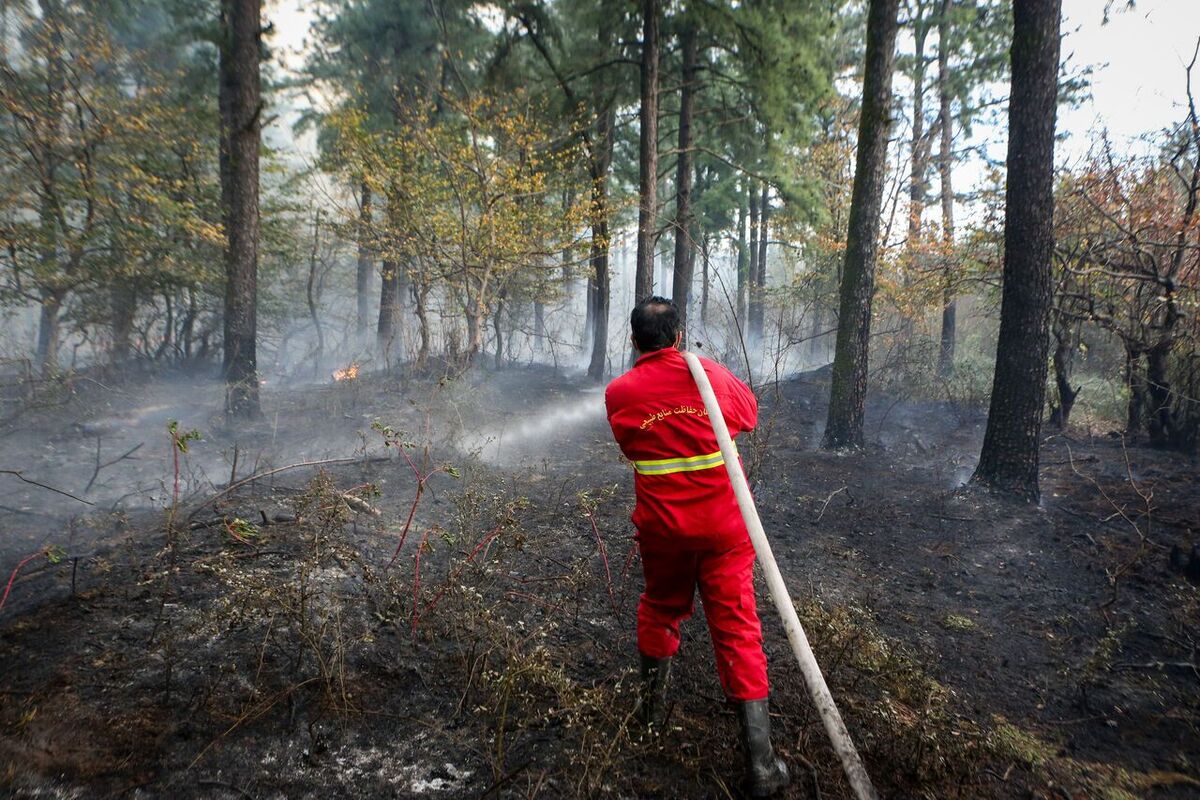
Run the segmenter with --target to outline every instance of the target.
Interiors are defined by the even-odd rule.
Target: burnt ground
[[[266,390],[267,420],[236,433],[221,428],[219,393],[205,377],[77,385],[54,408],[34,409],[6,422],[0,465],[97,504],[88,507],[30,484],[3,483],[3,579],[21,556],[54,546],[25,565],[0,616],[0,786],[14,797],[736,797],[735,719],[722,702],[703,622],[689,622],[673,678],[671,730],[646,738],[633,723],[633,620],[639,583],[630,530],[631,478],[597,410],[598,394],[546,371],[529,368],[447,381],[367,377],[354,384]],[[743,443],[765,524],[817,655],[875,781],[885,797],[1054,798],[1200,797],[1199,591],[1171,566],[1171,546],[1190,547],[1200,533],[1198,466],[1181,457],[1078,432],[1049,438],[1043,451],[1042,507],[1014,504],[965,487],[984,428],[979,411],[882,397],[867,418],[874,445],[861,454],[818,451],[827,385],[811,374],[763,389],[763,423],[754,444]],[[760,589],[774,697],[776,744],[797,775],[788,797],[849,796],[769,603]],[[204,434],[181,458],[179,501],[174,510],[168,417]],[[231,477],[334,456],[351,461],[285,470],[221,494]],[[146,439],[137,457],[105,469],[88,493],[98,430],[104,462]]]

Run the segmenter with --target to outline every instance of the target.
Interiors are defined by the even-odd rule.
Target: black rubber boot
[[[640,654],[641,674],[642,683],[640,688],[639,705],[640,718],[645,725],[660,728],[665,724],[667,710],[666,691],[670,673],[671,658],[656,659]]]
[[[789,785],[790,777],[785,762],[775,756],[770,738],[770,722],[768,712],[768,700],[739,702],[739,718],[741,725],[741,738],[746,761],[747,775],[746,788],[749,796],[755,798],[769,797]]]

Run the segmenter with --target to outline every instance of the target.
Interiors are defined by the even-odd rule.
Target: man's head
[[[648,353],[679,345],[682,335],[682,328],[678,308],[672,300],[657,296],[652,296],[637,303],[631,314],[632,340],[635,348],[642,353]]]

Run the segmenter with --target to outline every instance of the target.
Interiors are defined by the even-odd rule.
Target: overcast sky
[[[1100,126],[1108,128],[1117,144],[1128,143],[1148,132],[1155,132],[1183,118],[1185,95],[1185,67],[1191,59],[1200,33],[1200,0],[1138,0],[1134,10],[1115,12],[1108,25],[1102,25],[1104,0],[1064,0],[1064,54],[1071,54],[1073,63],[1093,66],[1092,100],[1078,108],[1061,111],[1058,128],[1071,134],[1066,156],[1085,148],[1088,130]],[[1196,67],[1196,86],[1200,91],[1200,66]]]
[[[1137,0],[1135,10],[1123,11],[1124,0],[1116,0],[1110,23],[1102,25],[1105,0],[1063,0],[1065,37],[1062,54],[1076,67],[1092,66],[1092,98],[1078,108],[1062,110],[1057,129],[1069,135],[1060,152],[1060,160],[1072,161],[1086,151],[1092,129],[1107,128],[1118,146],[1136,147],[1138,138],[1157,131],[1182,118],[1184,97],[1184,67],[1190,60],[1200,33],[1200,0]],[[271,42],[286,64],[294,67],[302,61],[302,49],[312,17],[310,0],[273,0],[266,10],[277,31]],[[1200,90],[1200,67],[1195,81]]]

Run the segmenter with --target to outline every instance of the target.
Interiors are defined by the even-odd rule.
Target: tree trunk
[[[739,199],[737,222],[738,226],[737,245],[737,293],[735,314],[738,326],[744,326],[747,312],[747,299],[749,279],[749,256],[746,230],[748,215],[747,203]]]
[[[42,376],[48,377],[57,371],[58,364],[58,353],[61,327],[60,312],[65,293],[58,290],[44,290],[42,294],[39,317],[39,329],[37,351],[37,360]]]
[[[664,296],[668,295],[669,290],[673,283],[674,267],[674,259],[658,258],[658,268],[660,273],[656,285],[653,289],[653,293]]]
[[[918,3],[915,17],[912,21],[914,48],[912,100],[912,137],[910,151],[909,204],[905,259],[902,286],[909,287],[915,282],[921,267],[922,220],[927,192],[927,184],[931,147],[930,134],[926,131],[924,102],[926,89],[925,46],[929,27],[922,3]],[[903,314],[901,340],[906,343],[911,340],[915,323],[914,314]]]
[[[545,309],[544,304],[540,301],[534,301],[533,307],[534,315],[534,342],[533,344],[535,352],[541,352],[544,346],[545,326]]]
[[[468,330],[468,338],[465,355],[465,364],[469,366],[474,364],[477,354],[482,350],[482,342],[485,311],[476,303],[469,299],[466,311],[466,318]]]
[[[765,182],[762,188],[759,215],[758,253],[755,262],[755,270],[752,280],[752,297],[756,298],[756,302],[752,302],[749,324],[750,331],[749,340],[754,347],[760,345],[763,339],[765,308],[765,297],[769,235],[770,206],[769,187]]]
[[[1146,418],[1149,441],[1153,446],[1166,447],[1176,444],[1174,417],[1171,406],[1171,392],[1168,374],[1168,360],[1171,347],[1170,340],[1158,343],[1146,352],[1146,392],[1148,403]]]
[[[1130,348],[1127,343],[1124,371],[1124,378],[1128,392],[1127,411],[1127,418],[1124,433],[1130,439],[1135,438],[1141,429],[1145,402],[1145,383],[1140,374],[1142,358],[1141,352]]]
[[[259,237],[259,161],[261,114],[260,66],[261,0],[221,0],[226,33],[221,54],[228,64],[221,74],[229,79],[220,86],[228,93],[226,126],[228,145],[228,199],[225,312],[225,339],[226,415],[232,418],[249,419],[260,415],[256,344],[257,273]]]
[[[115,366],[123,365],[129,360],[131,348],[131,339],[136,308],[136,291],[131,281],[121,280],[113,283],[110,288],[111,338],[109,357],[110,363]]]
[[[749,340],[749,331],[753,325],[753,321],[758,313],[758,304],[760,300],[757,284],[759,248],[759,196],[752,182],[747,188],[748,200],[749,247],[747,270],[747,313],[741,333],[744,339]]]
[[[660,17],[661,12],[659,0],[642,0],[643,26],[643,41],[640,73],[641,81],[639,171],[639,204],[636,267],[635,272],[635,303],[653,294],[655,236],[657,205],[658,139],[658,104]]]
[[[590,343],[595,331],[596,289],[594,275],[589,273],[585,282],[585,321],[580,342],[580,350],[585,349]],[[595,266],[594,262],[595,248],[594,243],[589,258],[589,266],[594,272]],[[595,236],[594,228],[592,234],[594,240]]]
[[[162,339],[158,347],[155,351],[153,358],[156,361],[160,360],[172,347],[174,335],[174,305],[172,297],[169,292],[164,290],[162,296],[164,303],[164,318]]]
[[[391,348],[396,335],[400,301],[400,267],[392,258],[385,258],[381,265],[381,282],[379,310],[376,333],[377,345],[381,353],[385,353],[385,358],[390,357]]]
[[[1066,430],[1075,401],[1080,389],[1071,385],[1072,364],[1076,341],[1073,323],[1061,313],[1056,313],[1053,328],[1055,343],[1053,362],[1057,402],[1052,402],[1050,423],[1061,431]]]
[[[317,308],[319,299],[316,295],[317,274],[319,258],[320,236],[320,209],[315,210],[313,229],[313,241],[310,256],[309,272],[306,284],[306,296],[310,317],[317,339],[316,349],[312,361],[314,376],[318,373],[324,352],[324,336]]]
[[[594,291],[592,350],[588,373],[593,381],[603,381],[607,368],[608,317],[610,307],[608,209],[607,185],[614,149],[615,108],[610,106],[600,116],[595,144],[596,150],[589,159],[591,183],[590,219],[592,230],[590,253]]]
[[[1038,474],[1039,451],[1047,368],[1048,316],[1051,305],[1051,260],[1053,253],[1053,161],[1059,61],[1060,0],[1017,0],[1014,4],[1014,35],[1012,49],[1003,290],[997,356],[988,420],[980,461],[971,480],[1036,502],[1039,497]]]
[[[426,283],[422,281],[415,284],[413,292],[414,297],[415,315],[418,321],[419,346],[417,356],[417,366],[422,369],[426,366],[430,350],[430,340],[427,307],[427,301],[429,289]]]
[[[180,327],[180,334],[179,338],[182,355],[185,360],[193,359],[195,322],[199,314],[199,310],[195,290],[191,287],[187,288],[187,309],[183,323]]]
[[[373,266],[368,241],[372,225],[372,191],[365,180],[360,183],[360,199],[356,283],[357,315],[356,331],[360,339],[366,336],[370,320],[370,285]]]
[[[41,0],[39,5],[46,34],[47,49],[45,111],[46,128],[39,156],[40,179],[39,216],[38,222],[40,236],[39,261],[44,274],[52,283],[41,290],[41,304],[36,357],[41,375],[46,378],[57,371],[60,330],[59,314],[68,290],[53,285],[54,280],[60,276],[58,212],[60,208],[57,180],[59,167],[64,161],[59,151],[64,115],[65,81],[66,77],[63,9],[60,0]]]
[[[677,165],[676,174],[676,200],[674,266],[672,297],[679,309],[683,329],[687,338],[687,317],[693,280],[694,258],[692,195],[693,184],[692,131],[693,100],[695,88],[697,54],[696,31],[689,22],[682,31],[682,58]]]
[[[878,227],[885,174],[887,141],[890,123],[892,77],[898,21],[898,0],[871,0],[868,13],[866,62],[855,171],[840,292],[839,320],[832,373],[831,393],[823,447],[830,449],[864,445],[863,430],[872,300],[878,243]]]
[[[496,307],[493,317],[493,328],[495,341],[494,356],[494,366],[496,370],[500,370],[504,368],[504,343],[502,327],[502,317],[504,305],[503,296],[497,298]]]
[[[700,250],[701,256],[702,278],[701,321],[702,325],[707,325],[709,315],[710,283],[709,261],[711,240],[707,233],[702,237]]]
[[[942,257],[943,302],[937,375],[950,378],[954,370],[957,308],[953,289],[954,247],[954,197],[952,179],[954,129],[951,108],[951,92],[949,84],[949,19],[952,0],[943,0],[939,19],[938,84],[940,107],[940,149],[938,163],[939,170],[943,249]]]

